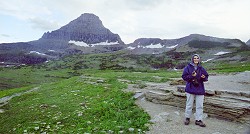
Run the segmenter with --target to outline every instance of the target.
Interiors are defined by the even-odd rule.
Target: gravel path
[[[209,81],[207,82],[205,82],[205,87],[206,89],[215,90],[225,90],[235,92],[250,92],[250,71],[245,71],[247,72],[243,72],[229,75],[221,75],[209,76]]]
[[[198,126],[194,124],[194,118],[195,117],[191,118],[191,123],[187,126],[183,124],[184,114],[184,110],[176,107],[171,106],[152,103],[142,99],[143,100],[137,100],[136,103],[145,110],[146,110],[151,117],[152,122],[153,122],[152,126],[150,126],[150,131],[147,132],[147,134],[249,134],[250,130],[248,130],[248,126],[246,126],[243,124],[221,120],[214,118],[207,117],[207,118],[203,119],[207,126],[204,128]]]
[[[145,98],[139,98],[136,100],[136,104],[145,110],[151,117],[151,122],[154,122],[150,127],[150,131],[147,132],[147,134],[250,134],[250,126],[245,125],[240,123],[227,121],[225,120],[208,117],[204,117],[204,121],[208,127],[203,128],[195,125],[194,122],[194,115],[191,119],[191,124],[187,126],[183,124],[184,116],[184,109],[176,107],[166,105],[156,104],[145,100]],[[209,77],[209,82],[206,82],[205,86],[207,89],[235,91],[236,92],[240,91],[243,92],[249,92],[250,76],[250,72],[245,72],[241,73],[226,75],[217,75]],[[142,89],[136,88],[132,85],[129,86],[127,90],[130,91],[137,92],[156,91],[154,90],[160,91],[164,88],[170,88],[174,89],[177,86],[170,86],[169,83],[147,83],[148,87]]]

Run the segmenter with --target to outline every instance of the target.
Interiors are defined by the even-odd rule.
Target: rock
[[[170,114],[166,112],[163,112],[158,115],[163,116],[168,116]]]
[[[211,133],[214,134],[222,134],[219,132],[214,132],[216,133]]]
[[[159,114],[154,116],[154,118],[149,121],[153,123],[159,122],[162,122],[166,120],[168,115],[170,114],[166,112],[161,112],[163,113],[159,113]]]
[[[144,97],[140,99],[142,100],[140,101],[145,101],[145,97]]]
[[[134,128],[129,128],[129,131],[132,132],[134,131]]]
[[[140,92],[136,92],[134,96],[132,96],[136,99],[141,98],[144,96],[144,93]]]
[[[177,91],[180,92],[184,93],[185,91],[185,86],[177,86]]]
[[[173,92],[173,95],[176,96],[186,98],[186,94],[182,92]]]
[[[222,91],[215,91],[216,96],[217,95],[221,95],[222,93]]]
[[[214,96],[215,95],[215,91],[210,90],[206,90],[206,92],[205,90],[206,96]]]
[[[152,119],[149,121],[153,123],[159,122],[163,122],[164,120],[161,116],[157,115]]]
[[[172,80],[170,83],[170,85],[185,85],[187,83],[185,81],[181,79],[176,79],[178,80]]]
[[[171,99],[172,95],[172,93],[166,93],[168,94],[161,93],[150,91],[148,92],[146,92],[145,97],[146,95],[146,99],[153,100],[151,99],[157,98],[157,100],[159,100],[164,101],[162,100],[166,101],[170,99]]]
[[[177,115],[179,115],[181,114],[177,111],[173,112]]]
[[[249,93],[241,92],[240,91],[242,97],[243,96],[249,98],[250,98],[250,91]]]
[[[100,80],[102,79],[98,80],[97,79],[97,83],[104,83],[104,80]]]
[[[40,105],[40,108],[45,109],[49,107],[47,104],[44,104]]]
[[[4,110],[2,109],[0,109],[0,113],[4,113]]]

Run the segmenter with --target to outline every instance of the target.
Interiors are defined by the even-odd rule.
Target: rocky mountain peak
[[[88,21],[99,20],[100,21],[99,17],[91,13],[83,13],[85,14],[81,14],[76,20],[84,20],[82,21],[90,20]]]
[[[60,30],[64,31],[73,32],[88,33],[97,34],[96,32],[102,33],[100,34],[105,34],[109,32],[111,32],[103,26],[102,22],[99,18],[99,17],[93,14],[86,13],[84,14],[83,14],[79,17],[76,19],[72,21],[68,24],[59,29]]]
[[[103,26],[102,22],[99,18],[99,17],[93,14],[88,13],[84,13],[74,20],[70,22],[66,25],[57,30],[50,32],[46,32],[42,37],[42,39],[46,39],[61,40],[70,41],[70,40],[83,42],[89,44],[93,44],[103,42],[117,42],[120,44],[124,44],[120,38],[118,34],[113,33],[108,29]]]

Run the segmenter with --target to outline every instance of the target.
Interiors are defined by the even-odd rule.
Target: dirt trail
[[[212,118],[208,117],[204,119],[205,124],[206,123],[207,127],[203,128],[195,125],[194,122],[194,117],[191,118],[191,122],[190,125],[186,126],[183,124],[184,114],[184,110],[176,107],[158,104],[153,103],[145,100],[144,99],[140,99],[136,101],[136,104],[143,108],[146,112],[148,112],[151,117],[152,122],[153,122],[152,126],[150,126],[150,131],[146,133],[149,134],[249,134],[250,132],[248,129],[249,126],[242,124],[234,122],[231,122],[214,118]]]
[[[150,131],[146,132],[149,134],[250,134],[250,127],[245,124],[218,119],[210,117],[205,117],[204,121],[208,127],[203,128],[198,126],[194,124],[194,115],[191,119],[190,125],[186,126],[183,124],[184,116],[184,109],[167,105],[157,104],[147,101],[144,97],[140,97],[136,100],[136,104],[142,108],[151,116],[151,121],[154,123],[150,127]],[[250,83],[250,79],[246,79],[250,77],[250,72],[246,72],[233,75],[225,75],[213,76],[209,78],[210,82],[205,85],[211,89],[216,88],[216,90],[220,89],[221,90],[235,90],[235,88],[240,89],[239,91],[249,92],[250,89],[248,88]],[[127,91],[138,92],[142,92],[135,95],[137,97],[144,93],[144,92],[151,91],[164,92],[160,89],[168,88],[169,89],[175,89],[177,86],[170,86],[169,83],[146,83],[147,87],[143,89],[136,88],[134,85],[129,85]],[[218,86],[213,82],[221,83],[223,85]],[[224,85],[225,83],[229,83],[228,85]],[[205,113],[204,116],[208,116]]]
[[[14,97],[23,95],[23,94],[31,92],[39,89],[39,87],[34,87],[36,88],[33,88],[27,91],[14,94],[10,96],[5,96],[7,97],[0,98],[0,113],[4,113],[4,109],[1,109],[2,106],[6,105],[9,101],[10,100]]]

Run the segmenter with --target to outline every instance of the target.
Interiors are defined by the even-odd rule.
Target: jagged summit
[[[103,42],[117,42],[120,44],[124,44],[120,38],[118,34],[113,33],[108,29],[103,26],[102,22],[99,17],[93,14],[89,13],[84,13],[76,19],[70,22],[66,25],[57,30],[50,32],[46,32],[42,37],[42,39],[53,39],[69,41],[71,40],[84,42],[88,44],[91,44]]]
[[[71,32],[87,33],[98,34],[105,34],[111,32],[103,26],[102,22],[99,18],[99,17],[93,14],[86,13],[82,15],[76,19],[72,21],[66,25],[60,28],[59,30]]]

